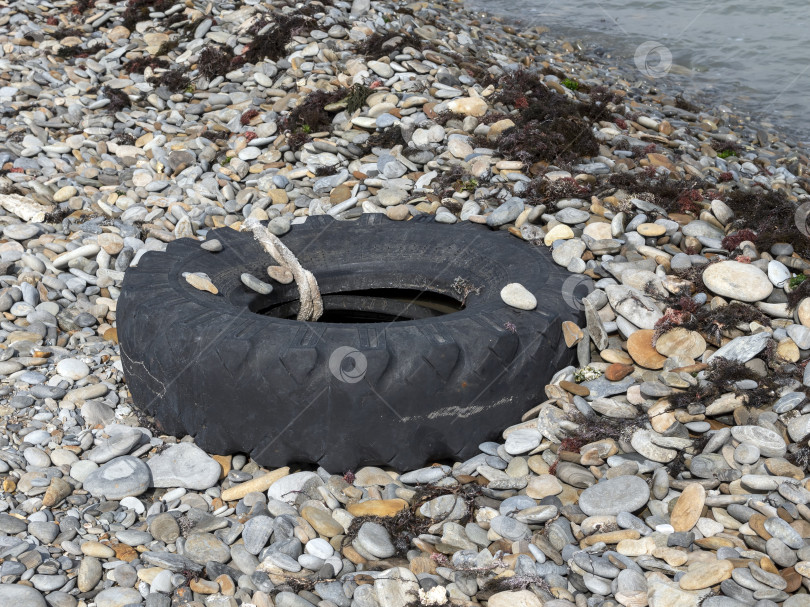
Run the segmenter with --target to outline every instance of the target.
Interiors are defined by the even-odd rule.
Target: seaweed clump
[[[170,63],[166,60],[158,57],[148,56],[144,56],[129,61],[123,65],[123,69],[126,73],[130,74],[134,73],[143,74],[147,68],[156,69],[167,69],[170,67]]]
[[[349,90],[346,100],[346,111],[351,114],[363,107],[367,99],[372,94],[372,89],[360,83],[355,83]]]
[[[758,309],[741,302],[735,302],[713,309],[709,306],[704,306],[696,310],[694,302],[691,298],[682,296],[677,304],[667,308],[663,317],[655,323],[654,336],[654,343],[663,334],[677,327],[698,332],[711,344],[719,346],[724,333],[739,326],[749,325],[754,322],[767,327],[771,326],[771,320]],[[684,306],[687,301],[691,303]]]
[[[607,184],[619,188],[635,197],[657,205],[669,212],[676,212],[697,215],[701,209],[700,203],[706,197],[712,197],[711,193],[707,192],[711,187],[706,183],[692,180],[678,179],[669,179],[668,177],[650,176],[644,174],[616,173],[607,178]]]
[[[599,153],[599,145],[593,134],[590,121],[586,119],[588,108],[550,90],[542,81],[539,75],[525,70],[518,70],[503,77],[500,82],[501,88],[494,99],[518,109],[515,126],[503,132],[497,140],[497,148],[505,157],[523,162],[528,165],[538,162],[550,163],[571,161],[581,157],[592,157]]]
[[[595,86],[589,91],[590,103],[585,106],[585,111],[592,121],[611,120],[611,113],[609,105],[618,103],[620,98],[604,86]]]
[[[325,107],[346,97],[348,90],[343,87],[331,92],[320,90],[315,91],[306,96],[288,115],[282,122],[282,127],[294,134],[302,133],[308,137],[309,133],[326,130],[331,130],[332,121],[329,113]]]
[[[298,151],[310,138],[306,132],[300,131],[293,133],[289,133],[287,136],[287,143],[290,147],[293,152]]]
[[[567,438],[570,442],[565,444],[570,449],[564,449],[562,442],[559,450],[571,450],[571,446],[577,445],[576,450],[587,444],[601,440],[610,439],[615,441],[628,440],[635,431],[645,428],[649,420],[647,414],[641,414],[633,419],[625,419],[613,418],[601,415],[597,415],[593,417],[586,417],[577,411],[568,415],[569,420],[577,424],[576,431],[569,432]]]
[[[199,74],[210,80],[220,76],[225,76],[234,66],[234,55],[231,49],[226,47],[225,48],[212,45],[207,45],[201,52],[198,61]]]
[[[376,132],[371,135],[367,141],[365,146],[368,151],[375,147],[390,149],[398,145],[405,145],[406,143],[399,125],[392,125]]]
[[[720,390],[712,384],[707,384],[703,386],[691,386],[683,391],[675,393],[667,397],[672,409],[683,409],[690,410],[690,407],[695,408],[705,407],[718,398],[721,394]]]
[[[800,281],[796,280],[795,285],[792,290],[788,295],[787,305],[789,310],[794,310],[802,300],[810,296],[810,280],[805,279]],[[804,274],[799,276],[805,276]]]
[[[744,398],[747,406],[755,408],[762,408],[770,405],[778,398],[780,391],[791,379],[791,373],[780,368],[776,364],[777,369],[761,378],[754,370],[739,362],[722,358],[716,358],[711,362],[709,367],[706,371],[706,378],[718,389],[718,393],[734,392],[736,396]],[[741,389],[736,383],[745,380],[756,381],[757,387],[750,389]],[[773,359],[772,352],[766,348],[765,357]]]
[[[788,453],[785,458],[791,463],[802,469],[804,471],[810,470],[810,435],[788,448]]]
[[[556,202],[563,199],[576,198],[584,198],[590,195],[591,190],[588,184],[578,181],[573,178],[562,178],[554,180],[550,180],[540,177],[532,180],[528,185],[525,195],[526,202],[533,206],[541,204],[546,204],[552,209],[556,208]]]
[[[123,16],[123,25],[132,31],[139,21],[148,20],[150,12],[163,12],[174,6],[175,0],[128,0]]]
[[[67,37],[81,37],[86,34],[83,30],[76,28],[60,28],[53,32],[50,36],[57,40],[61,40]]]
[[[136,141],[135,137],[129,133],[121,133],[116,138],[116,143],[119,145],[135,145]]]
[[[243,56],[245,61],[249,63],[257,63],[266,59],[276,60],[284,56],[286,47],[295,35],[308,35],[311,30],[315,28],[317,22],[310,17],[299,14],[293,14],[275,13],[273,25],[269,26],[269,20],[265,17],[261,18],[248,29],[247,33],[252,37]]]
[[[43,223],[50,224],[61,224],[64,219],[73,212],[68,208],[64,208],[58,207],[53,211],[46,213],[44,218]]]
[[[247,126],[255,117],[259,115],[259,111],[254,108],[252,108],[245,111],[240,118],[240,122],[243,126]]]
[[[95,0],[78,0],[74,5],[71,10],[75,14],[81,14],[90,9],[95,7]]]
[[[298,8],[299,13],[309,16],[313,16],[324,11],[326,6],[333,6],[333,0],[324,0],[316,1],[311,0]]]
[[[80,46],[62,46],[56,53],[58,57],[67,59],[79,57],[80,58],[89,56],[88,50],[83,48]]]
[[[741,363],[736,361],[723,358],[714,359],[706,371],[706,379],[712,382],[725,392],[733,389],[735,382],[746,380],[758,380],[759,378],[753,370]]]
[[[508,577],[496,577],[487,581],[483,589],[490,593],[498,593],[508,591],[524,590],[532,586],[536,586],[541,590],[550,593],[551,588],[548,582],[541,576],[534,574],[522,575],[515,575]]]
[[[375,33],[369,36],[356,46],[356,52],[370,59],[375,59],[393,52],[400,52],[407,47],[411,47],[417,50],[422,50],[423,46],[421,40],[417,37],[409,33],[391,32],[386,34]]]
[[[729,141],[713,140],[711,143],[711,147],[717,152],[719,157],[724,159],[733,156],[739,156],[740,147],[737,143]]]
[[[740,246],[742,242],[749,241],[754,242],[756,239],[756,234],[751,230],[746,228],[735,232],[724,237],[721,243],[723,248],[731,252],[735,250]]]
[[[462,114],[460,114],[446,110],[437,114],[433,121],[437,124],[441,126],[446,126],[450,120],[455,120],[462,121],[466,117]]]
[[[725,202],[734,212],[737,218],[732,223],[732,228],[737,230],[748,228],[756,234],[755,244],[762,250],[768,250],[773,245],[779,243],[791,244],[796,252],[803,258],[810,258],[810,240],[800,232],[796,225],[796,206],[781,190],[767,191],[753,189],[749,191],[736,190],[728,194]]]
[[[473,192],[479,186],[479,181],[471,175],[463,171],[461,167],[456,166],[451,169],[442,173],[431,182],[431,186],[433,190],[434,194],[443,198],[449,198],[455,193],[464,191]],[[452,203],[444,202],[445,206]]]
[[[115,89],[105,85],[101,90],[101,93],[111,100],[108,108],[114,113],[122,110],[131,105],[129,96],[121,90]]]
[[[682,110],[694,113],[698,113],[702,110],[690,101],[679,95],[675,99],[675,107]]]
[[[189,78],[183,68],[177,68],[175,69],[166,71],[158,75],[153,76],[148,79],[149,83],[157,87],[165,87],[170,91],[174,93],[183,91],[187,89],[191,83]]]

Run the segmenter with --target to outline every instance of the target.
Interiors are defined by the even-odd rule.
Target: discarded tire
[[[126,274],[117,310],[123,368],[135,405],[154,416],[162,431],[177,435],[192,434],[200,446],[213,453],[247,452],[261,465],[278,466],[294,462],[318,463],[331,472],[341,472],[366,464],[386,464],[402,471],[444,458],[463,459],[478,454],[478,443],[494,438],[529,408],[544,400],[544,387],[554,372],[573,361],[575,350],[566,348],[561,331],[562,320],[580,321],[581,312],[564,293],[573,276],[556,266],[545,248],[532,246],[508,234],[472,224],[446,226],[430,222],[393,222],[380,215],[364,215],[357,221],[336,221],[326,216],[314,216],[285,235],[282,240],[317,278],[326,307],[323,319],[314,323],[296,321],[297,295],[295,284],[275,285],[272,293],[262,296],[241,284],[243,271],[269,282],[265,268],[273,262],[251,235],[228,228],[210,231],[208,238],[222,242],[221,252],[209,252],[189,238],[171,242],[164,253],[149,252]],[[540,302],[534,311],[510,308],[500,299],[501,288],[512,281],[522,283]],[[187,272],[205,272],[220,292],[216,295],[193,288],[182,276]]]

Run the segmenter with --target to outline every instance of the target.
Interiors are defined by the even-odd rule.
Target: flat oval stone
[[[633,512],[644,506],[649,499],[650,493],[648,485],[642,478],[635,476],[621,476],[600,482],[585,489],[579,497],[579,507],[587,516],[610,515],[614,516],[621,512]]]
[[[537,298],[520,283],[508,283],[500,292],[501,298],[507,305],[524,310],[534,310],[537,306]]]
[[[34,237],[39,233],[40,229],[38,226],[31,224],[25,224],[22,223],[18,224],[10,224],[3,228],[3,234],[5,237],[13,240],[22,241],[30,239]]]
[[[806,396],[802,393],[798,392],[789,392],[780,397],[773,406],[773,411],[778,414],[785,413],[794,409],[805,400]]]
[[[750,443],[742,443],[737,446],[734,452],[734,457],[735,461],[741,464],[755,464],[759,459],[761,454],[757,446]]]
[[[727,560],[720,560],[715,562],[699,562],[692,564],[686,574],[681,577],[679,581],[679,586],[684,590],[699,590],[713,586],[731,577],[731,574],[734,568],[733,564]]]
[[[524,509],[515,514],[515,519],[523,523],[530,524],[536,524],[543,523],[557,516],[558,512],[558,507],[551,505],[542,505]]]
[[[38,590],[32,587],[19,584],[0,584],[0,604],[10,606],[14,605],[22,607],[47,607],[46,601]]]
[[[773,537],[766,541],[766,549],[767,553],[775,563],[781,567],[791,567],[795,565],[797,561],[797,557],[794,551],[789,548],[786,544],[776,537]]]
[[[765,530],[773,536],[779,539],[789,547],[797,550],[803,547],[804,541],[799,533],[785,521],[778,517],[770,517],[764,521]]]
[[[676,458],[678,452],[672,449],[668,449],[655,444],[652,441],[653,433],[647,430],[638,430],[633,435],[631,439],[631,445],[639,454],[652,461],[662,463],[667,463]]]
[[[531,531],[527,525],[516,520],[510,517],[502,516],[497,516],[490,521],[491,528],[502,537],[512,541],[516,541],[527,538],[531,535]]]
[[[701,515],[703,507],[705,503],[706,492],[703,486],[698,483],[690,483],[682,492],[673,509],[670,518],[671,525],[676,532],[688,532],[696,525]]]
[[[634,361],[643,367],[650,369],[662,369],[667,357],[659,353],[655,348],[652,343],[654,331],[645,329],[636,331],[630,335],[627,341],[627,346],[628,352]]]
[[[115,587],[104,590],[97,594],[94,598],[97,607],[117,607],[132,604],[140,604],[142,600],[140,593],[135,588],[121,588]]]
[[[218,239],[211,239],[200,244],[201,248],[210,252],[219,252],[223,250],[223,246]]]
[[[810,414],[801,415],[790,420],[787,425],[788,433],[791,439],[796,442],[802,441],[810,432]]]
[[[693,359],[698,359],[706,349],[706,343],[703,337],[695,331],[691,331],[680,327],[676,327],[660,336],[656,341],[655,348],[659,353],[665,356],[680,356]]]
[[[375,557],[381,559],[388,558],[394,555],[396,551],[394,546],[391,541],[389,533],[382,525],[372,522],[364,522],[360,528],[355,541],[361,549]]]
[[[211,561],[223,563],[230,559],[230,552],[229,547],[211,533],[192,533],[186,539],[184,556],[201,565],[203,565]]]
[[[528,452],[539,446],[542,439],[541,433],[534,429],[521,429],[510,432],[506,438],[505,447],[506,452],[511,455],[517,455]]]
[[[90,374],[90,368],[83,361],[73,358],[65,358],[58,362],[56,366],[57,373],[63,377],[72,380],[79,380]]]
[[[774,287],[766,274],[756,266],[735,261],[723,261],[708,266],[703,273],[703,282],[710,290],[718,295],[746,302],[756,302],[766,299],[772,292]]]
[[[591,403],[591,407],[600,414],[613,418],[635,419],[638,415],[638,410],[633,405],[608,398],[596,398]]]
[[[83,482],[83,487],[95,497],[104,497],[109,500],[119,500],[128,496],[137,496],[145,492],[149,486],[151,478],[150,469],[144,462],[135,457],[125,455],[113,459],[94,471]]]
[[[764,457],[781,457],[785,455],[787,447],[782,437],[772,430],[759,426],[747,425],[745,426],[737,426],[731,429],[732,435],[735,439],[741,442],[747,442],[756,446]]]

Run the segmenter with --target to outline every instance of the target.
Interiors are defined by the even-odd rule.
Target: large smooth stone
[[[679,583],[682,590],[702,590],[718,584],[724,580],[731,578],[731,573],[734,567],[730,561],[726,560],[721,560],[714,562],[697,562],[690,565],[688,571],[680,578]]]
[[[543,603],[538,596],[528,590],[520,590],[516,591],[506,591],[497,593],[491,596],[487,603],[489,607],[542,607]]]
[[[19,584],[0,584],[0,605],[11,607],[47,607],[46,602],[42,595],[39,591],[32,587]]]
[[[747,442],[756,446],[764,457],[770,458],[775,457],[782,457],[786,454],[787,447],[782,437],[772,430],[759,426],[747,425],[745,426],[738,426],[731,429],[732,435],[735,439],[741,442]]]
[[[585,489],[579,497],[579,506],[582,511],[589,516],[604,515],[610,515],[614,516],[621,512],[634,512],[646,505],[650,495],[648,484],[641,478],[636,476],[620,476],[612,479],[600,482]]]
[[[655,331],[646,329],[636,331],[630,335],[627,341],[627,348],[630,355],[634,362],[643,367],[650,369],[662,369],[667,357],[659,353],[651,342]]]
[[[723,261],[707,267],[702,276],[703,282],[710,290],[718,295],[746,302],[756,302],[766,299],[772,292],[774,287],[767,275],[756,266],[735,261]]]
[[[110,461],[91,473],[84,481],[83,487],[95,497],[104,497],[109,500],[119,500],[128,496],[139,496],[148,489],[151,479],[151,473],[149,468],[144,462],[132,456],[120,456]]]
[[[203,491],[216,484],[222,469],[216,461],[194,444],[182,442],[169,447],[163,452],[149,460],[148,464],[152,474],[152,487],[181,487],[194,490]]]
[[[114,587],[104,590],[96,595],[94,599],[97,607],[124,607],[133,604],[141,604],[143,599],[138,591],[133,588],[128,588]]]
[[[706,349],[706,343],[703,337],[699,333],[685,329],[680,327],[676,327],[660,336],[657,340],[655,346],[656,351],[667,357],[674,356],[678,356],[693,359],[698,359]]]

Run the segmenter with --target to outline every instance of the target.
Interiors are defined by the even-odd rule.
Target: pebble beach
[[[587,56],[543,26],[522,28],[445,1],[427,3],[150,0],[19,0],[0,9],[0,607],[272,607],[411,607],[439,605],[497,607],[810,607],[810,279],[808,157],[803,146],[723,107],[699,106],[675,92],[662,92],[630,70]],[[203,240],[208,232],[258,219],[279,237],[316,214],[350,222],[369,212],[406,222],[428,214],[440,223],[472,222],[509,232],[572,273],[562,296],[584,319],[561,327],[578,364],[557,370],[542,401],[506,420],[468,461],[436,463],[417,470],[330,470],[300,465],[267,470],[244,455],[206,453],[189,437],[166,436],[132,404],[121,365],[115,308],[125,274],[148,251],[161,251],[176,238]],[[289,276],[243,276],[245,286],[262,293]],[[502,295],[509,305],[523,306],[528,293],[518,284]],[[196,289],[216,292],[209,278],[190,273],[185,279]]]

